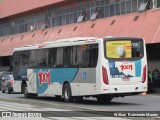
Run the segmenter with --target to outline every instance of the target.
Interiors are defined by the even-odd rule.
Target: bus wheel
[[[10,94],[11,92],[11,91],[7,85],[7,93]]]
[[[99,103],[109,103],[113,98],[113,97],[106,95],[99,95],[96,97]]]
[[[2,88],[2,93],[6,93],[5,92]]]
[[[67,102],[71,102],[73,100],[71,92],[71,88],[69,84],[65,84],[63,89],[63,93],[64,101]]]
[[[30,93],[29,95],[27,85],[24,89],[24,94],[25,98],[30,98]]]

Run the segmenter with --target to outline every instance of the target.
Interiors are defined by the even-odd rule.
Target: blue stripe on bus
[[[73,81],[76,76],[79,69],[77,68],[54,68],[50,69],[35,69],[33,70],[36,75],[37,87],[37,93],[40,94],[44,93],[47,89],[50,83],[51,84],[55,82],[60,83],[64,83],[64,81],[68,81],[70,83]],[[40,77],[40,73],[42,74]],[[46,77],[49,76],[49,78]],[[40,80],[41,78],[41,82]]]
[[[51,73],[54,73],[52,74],[51,75],[51,81],[53,82],[64,83],[64,81],[68,81],[70,83],[73,81],[76,76],[77,72],[78,72],[78,68],[54,68],[56,69],[51,69]]]
[[[136,77],[141,77],[141,68],[142,64],[141,66],[141,60],[139,60],[135,62],[135,67]]]

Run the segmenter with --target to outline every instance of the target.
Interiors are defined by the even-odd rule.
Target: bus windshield
[[[105,56],[108,58],[118,59],[119,58],[142,58],[144,54],[143,51],[143,41],[141,40],[106,40],[105,45]]]

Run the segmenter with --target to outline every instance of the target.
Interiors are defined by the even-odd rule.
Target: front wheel
[[[10,94],[11,92],[11,91],[7,85],[7,93]]]
[[[30,94],[28,92],[28,88],[26,86],[24,89],[24,94],[25,98],[30,98]]]
[[[63,89],[63,93],[64,101],[67,102],[71,102],[73,99],[71,91],[71,88],[69,84],[65,84]]]
[[[2,93],[5,93],[5,90],[2,89]]]

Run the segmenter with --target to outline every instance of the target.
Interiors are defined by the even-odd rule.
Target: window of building
[[[149,9],[150,5],[149,7],[149,0],[139,0],[139,9],[137,10],[142,11],[143,11],[147,9]]]
[[[44,11],[43,7],[41,10],[36,10],[32,12],[28,12],[28,14],[21,16],[22,15],[13,18],[0,20],[0,36],[10,35],[30,31],[30,26],[32,26],[37,29],[41,29],[41,26],[48,21],[47,23],[47,27],[54,27],[69,24],[83,21],[87,20],[100,18],[113,16],[123,14],[140,11],[153,8],[160,7],[160,0],[83,0],[78,0],[76,4],[74,3],[69,3],[69,5],[61,6],[56,6],[54,5],[45,9]],[[36,25],[35,23],[36,20]]]
[[[105,0],[105,5],[108,5],[109,4],[109,0]]]
[[[63,15],[62,20],[62,25],[65,25],[66,23],[66,15]]]
[[[77,22],[81,22],[86,20],[86,10],[82,10],[80,15],[77,21]]]
[[[100,11],[101,13],[100,8],[96,8],[92,14],[90,18],[92,20],[97,19],[95,18],[100,18],[100,13],[101,15]]]
[[[105,6],[105,12],[104,16],[107,17],[109,17],[110,13],[110,11],[109,6]]]
[[[77,18],[77,12],[75,12],[74,15],[74,23],[78,22],[77,21],[78,16]]]
[[[72,13],[69,15],[70,19],[69,23],[74,23],[74,13]]]
[[[69,24],[70,18],[69,19],[69,14],[67,14],[66,17],[66,24]]]
[[[115,15],[120,15],[121,11],[120,10],[120,3],[116,3],[115,6]]]
[[[132,12],[136,12],[137,10],[138,3],[137,0],[132,0]]]
[[[160,0],[157,0],[157,7],[160,7]]]
[[[131,1],[127,1],[126,4],[126,13],[130,13],[131,11],[131,7],[132,9],[131,5]]]
[[[116,0],[110,0],[110,4],[116,3],[115,2]]]
[[[110,16],[114,16],[115,14],[115,7],[113,3],[111,6],[110,4]]]
[[[121,5],[121,14],[125,14],[126,12],[126,7],[125,2],[122,2]]]

